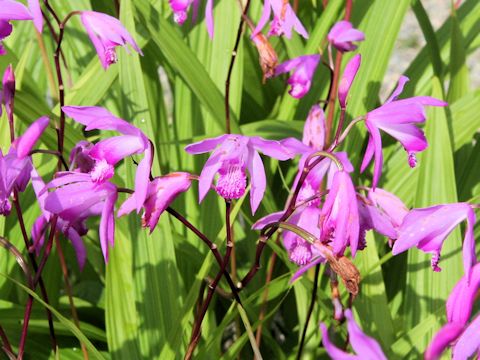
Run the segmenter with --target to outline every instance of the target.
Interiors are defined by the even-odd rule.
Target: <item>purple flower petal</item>
[[[28,156],[33,147],[47,127],[49,123],[49,118],[45,116],[38,119],[33,123],[29,127],[21,137],[16,140],[16,146],[17,156],[21,159]]]
[[[207,28],[208,33],[211,39],[213,39],[214,33],[214,28],[213,9],[213,0],[207,0],[205,13],[205,17]]]
[[[32,20],[33,18],[29,10],[21,3],[17,1],[9,0],[0,0],[0,20],[8,21],[13,20]]]
[[[351,345],[354,350],[358,355],[360,359],[379,360],[387,360],[379,344],[372,338],[364,334],[359,327],[355,321],[352,313],[350,309],[345,309],[345,316],[347,320],[347,327],[349,335],[349,340]]]
[[[452,342],[456,340],[463,330],[463,325],[456,323],[447,323],[436,333],[433,339],[429,345],[424,355],[424,360],[435,360],[440,359],[440,357],[443,352]]]
[[[360,358],[359,357],[352,354],[347,353],[342,350],[338,348],[332,343],[331,342],[328,335],[328,330],[326,326],[322,323],[321,322],[320,327],[322,334],[322,343],[331,359],[336,360],[360,360]]]
[[[39,33],[42,33],[43,27],[43,17],[40,6],[39,1],[40,0],[28,0],[28,3],[30,11],[33,16],[33,20],[35,27]]]
[[[247,166],[248,170],[250,174],[251,182],[250,199],[252,214],[253,216],[256,211],[264,195],[266,186],[266,179],[264,166],[259,154],[253,150],[249,152],[249,156]]]
[[[453,360],[466,360],[472,356],[476,352],[480,351],[480,315],[478,315],[469,325],[458,339],[456,344],[453,349],[452,356]]]
[[[185,151],[190,154],[200,154],[212,151],[220,144],[230,135],[226,134],[225,134],[214,138],[207,139],[188,145],[185,147]]]
[[[342,76],[342,78],[339,84],[338,91],[338,98],[341,108],[346,108],[347,97],[352,84],[355,78],[361,63],[361,55],[357,54],[352,58],[346,66]]]

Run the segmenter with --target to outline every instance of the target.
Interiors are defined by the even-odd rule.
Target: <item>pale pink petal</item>
[[[212,151],[213,150],[220,144],[230,135],[226,134],[225,134],[220,136],[203,140],[186,146],[185,151],[190,154],[200,154]]]
[[[252,215],[255,213],[264,195],[266,186],[266,180],[265,171],[262,160],[259,155],[255,150],[251,149],[249,152],[249,156],[247,166],[250,176],[251,181],[250,198],[251,207],[252,211]]]

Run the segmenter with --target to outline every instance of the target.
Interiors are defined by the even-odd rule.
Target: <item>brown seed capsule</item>
[[[263,75],[263,83],[268,78],[272,77],[275,73],[275,69],[278,64],[278,57],[275,51],[272,46],[267,39],[263,34],[259,33],[253,39],[259,53],[259,61],[262,69]]]

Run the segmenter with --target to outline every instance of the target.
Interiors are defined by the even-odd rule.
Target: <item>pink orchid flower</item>
[[[187,14],[190,7],[193,3],[193,20],[195,22],[200,0],[169,0],[169,3],[174,15],[174,20],[177,24],[182,25],[186,20],[188,16]],[[205,19],[208,33],[210,38],[213,39],[214,33],[213,5],[213,0],[207,0],[205,10]]]
[[[363,41],[365,37],[364,33],[357,29],[353,28],[353,25],[349,21],[341,20],[334,25],[327,36],[328,41],[339,51],[344,52],[353,51],[358,47],[353,42],[359,41]]]
[[[279,36],[284,34],[289,39],[291,38],[292,30],[294,30],[306,39],[308,38],[308,33],[296,15],[294,11],[288,2],[283,0],[265,0],[264,3],[262,14],[257,26],[252,34],[252,38],[262,31],[262,30],[270,18],[272,10],[274,15],[268,35],[271,36]]]
[[[149,183],[147,194],[144,205],[143,204],[144,211],[142,218],[142,226],[150,228],[150,233],[152,233],[158,222],[161,215],[180,193],[187,191],[190,187],[192,178],[192,174],[181,172],[176,172],[158,177]],[[121,206],[118,212],[117,216],[120,217],[133,211],[136,207],[135,195],[133,193]]]
[[[469,204],[465,203],[455,203],[434,206],[429,208],[413,209],[405,217],[399,231],[399,235],[392,249],[392,253],[396,255],[414,246],[425,252],[432,253],[432,267],[434,271],[439,271],[442,269],[438,265],[440,258],[440,254],[443,243],[456,226],[463,221],[467,220],[467,227],[463,247],[463,257],[465,274],[469,277],[471,267],[476,263],[475,246],[473,231],[475,220],[475,213]]]
[[[420,96],[398,100],[397,98],[403,90],[404,85],[409,79],[403,75],[399,81],[398,85],[392,95],[383,105],[367,114],[365,122],[367,129],[370,134],[367,147],[361,167],[362,173],[375,155],[375,164],[372,188],[376,187],[381,175],[383,162],[382,147],[382,142],[379,129],[383,130],[400,142],[408,153],[409,161],[409,165],[413,168],[416,164],[415,153],[426,149],[427,145],[427,141],[422,130],[416,127],[415,124],[423,123],[426,118],[424,106],[447,106],[446,102],[427,96]]]
[[[144,153],[144,157],[138,165],[135,180],[135,195],[138,213],[142,207],[146,197],[152,163],[153,151],[150,141],[143,132],[126,121],[115,116],[105,109],[100,107],[68,106],[63,106],[63,110],[65,114],[81,124],[86,126],[86,130],[108,130],[120,132],[122,135],[101,140],[90,148],[86,154],[86,149],[82,150],[82,154],[91,158],[95,162],[93,168],[87,169],[93,182],[98,183],[102,183],[111,178],[114,174],[114,166],[121,160],[128,156]]]
[[[289,93],[291,96],[298,99],[303,97],[310,89],[314,74],[319,63],[320,59],[320,55],[316,54],[314,55],[305,55],[287,61],[277,66],[275,72],[275,76],[292,71],[294,71],[287,82],[291,86]]]
[[[246,169],[249,173],[251,185],[250,198],[252,213],[256,211],[263,197],[266,186],[266,180],[264,167],[258,151],[262,152],[266,155],[279,160],[285,160],[293,158],[296,154],[277,141],[267,140],[260,137],[251,137],[233,134],[228,134],[208,139],[186,146],[185,151],[191,154],[200,154],[214,151],[202,170],[199,180],[199,201],[202,201],[210,188],[216,174],[219,175],[215,189],[218,194],[228,200],[241,198],[244,194],[247,184]]]
[[[125,46],[129,43],[135,51],[142,55],[144,55],[135,41],[119,20],[111,16],[99,12],[91,11],[82,11],[80,15],[83,24],[96,50],[97,54],[104,69],[117,62],[117,57],[115,48],[118,46]]]

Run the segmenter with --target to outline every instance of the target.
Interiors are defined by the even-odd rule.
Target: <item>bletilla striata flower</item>
[[[292,34],[292,30],[294,30],[299,34],[305,38],[308,38],[308,33],[294,12],[288,1],[282,0],[265,0],[261,17],[252,35],[253,38],[262,30],[270,18],[273,9],[273,18],[268,35],[271,36],[279,36],[284,34],[289,40]]]
[[[97,54],[104,69],[117,62],[117,56],[115,48],[118,46],[122,46],[126,47],[127,44],[130,44],[134,50],[143,55],[141,50],[135,41],[119,20],[111,16],[99,12],[91,11],[82,11],[80,15],[83,24],[96,50]]]
[[[287,82],[291,86],[289,93],[291,96],[298,99],[303,97],[310,89],[314,74],[320,60],[320,55],[317,54],[313,55],[305,55],[287,61],[277,66],[275,73],[275,76],[292,71],[294,71]]]
[[[176,172],[158,177],[151,181],[148,186],[147,195],[143,206],[144,210],[142,217],[142,226],[150,228],[150,233],[153,231],[157,224],[161,215],[180,193],[187,191],[190,187],[192,178],[191,174],[183,172]],[[136,209],[135,195],[133,194],[123,203],[118,212],[117,216],[119,217],[131,212]]]
[[[350,354],[336,347],[329,339],[327,327],[322,323],[320,326],[322,334],[322,342],[329,356],[334,360],[358,359],[359,360],[387,360],[380,346],[376,340],[364,334],[355,321],[351,309],[345,309],[345,316],[347,320],[347,329],[351,346],[356,353],[356,355]]]
[[[50,122],[48,117],[42,117],[37,120],[27,129],[23,135],[15,139],[6,155],[3,155],[0,149],[0,215],[8,215],[11,210],[11,206],[9,198],[15,188],[19,193],[24,191],[30,179],[30,174],[32,167],[31,160],[29,154],[35,144]]]
[[[409,79],[403,75],[399,81],[398,85],[389,99],[380,107],[367,113],[365,121],[367,129],[370,135],[361,168],[362,173],[374,157],[374,170],[373,183],[372,188],[376,187],[380,178],[383,164],[382,143],[380,129],[386,132],[400,142],[408,153],[408,160],[411,167],[416,166],[416,160],[415,153],[426,149],[427,145],[427,141],[422,130],[418,128],[415,124],[423,123],[426,118],[424,106],[447,106],[446,102],[427,96],[420,96],[398,100],[396,100],[402,91],[405,84]]]
[[[336,23],[331,29],[327,37],[328,41],[339,51],[344,52],[352,51],[356,49],[357,45],[352,42],[363,41],[365,37],[364,33],[357,29],[353,28],[353,25],[349,21],[343,20]]]
[[[13,27],[10,23],[10,21],[15,20],[32,20],[33,17],[29,10],[21,3],[17,1],[9,0],[0,0],[0,55],[5,55],[6,51],[2,44],[2,40],[9,36],[13,30]]]
[[[392,253],[396,255],[414,246],[423,251],[433,254],[431,264],[434,271],[440,271],[438,264],[443,243],[456,226],[463,221],[467,220],[467,226],[463,246],[463,258],[465,274],[469,277],[471,266],[476,263],[475,246],[473,231],[475,220],[475,213],[469,204],[465,203],[454,203],[439,205],[427,208],[413,209],[405,217],[402,224],[399,229],[399,235],[392,249]]]
[[[93,181],[89,174],[74,172],[59,172],[54,180],[47,184],[45,189],[55,189],[46,196],[44,207],[48,212],[58,215],[66,224],[75,224],[82,223],[89,217],[101,215],[99,233],[101,246],[104,258],[107,263],[108,259],[109,246],[114,246],[114,240],[115,227],[114,216],[114,206],[117,199],[117,189],[115,185],[107,181],[101,183]]]
[[[143,158],[138,165],[135,178],[135,196],[137,207],[137,213],[141,209],[146,198],[152,162],[153,152],[151,144],[149,140],[143,132],[126,121],[115,116],[105,109],[100,107],[68,106],[63,106],[63,111],[70,117],[81,124],[86,126],[86,130],[109,130],[119,132],[124,135],[109,138],[102,140],[91,146],[82,142],[73,150],[77,152],[80,151],[83,158],[81,159],[85,172],[89,173],[93,182],[101,184],[111,178],[114,174],[114,167],[118,162],[126,157],[136,154],[144,154]],[[84,157],[90,158],[92,167],[88,166],[89,162]]]
[[[437,332],[427,349],[425,355],[425,360],[438,360],[445,349],[453,344],[453,359],[468,359],[476,352],[480,351],[480,338],[478,334],[480,330],[480,315],[477,315],[475,319],[469,324],[467,324],[472,312],[474,302],[480,288],[480,264],[476,264],[472,269],[471,276],[469,280],[465,274],[454,288],[447,301],[446,309],[448,322]]]
[[[266,140],[260,137],[251,137],[233,134],[228,134],[208,139],[189,145],[184,149],[191,154],[200,154],[208,152],[213,152],[203,167],[199,180],[199,200],[202,201],[210,188],[215,176],[219,174],[215,190],[219,195],[228,200],[241,198],[244,194],[247,184],[246,170],[248,170],[251,185],[250,198],[252,213],[256,211],[263,197],[266,186],[266,180],[264,167],[258,151],[262,152],[266,155],[279,160],[287,160],[292,158],[296,155],[277,141]]]
[[[6,113],[8,118],[10,122],[13,122],[14,108],[15,84],[15,77],[13,69],[11,63],[5,71],[2,81],[2,87],[3,85],[2,92],[0,98],[5,106]],[[0,105],[0,116],[1,114],[1,103]]]
[[[52,218],[52,214],[45,208],[45,202],[48,194],[45,190],[45,184],[42,179],[38,174],[34,167],[31,172],[32,183],[37,199],[41,211],[41,215],[37,219],[33,225],[31,234],[33,242],[33,246],[38,256],[44,243],[46,229],[49,227],[49,223]],[[70,240],[75,251],[80,270],[82,270],[86,262],[86,249],[81,237],[86,234],[88,230],[85,223],[86,218],[77,218],[72,222],[68,222],[61,218],[58,218],[56,224],[56,230],[62,232],[66,238]]]

